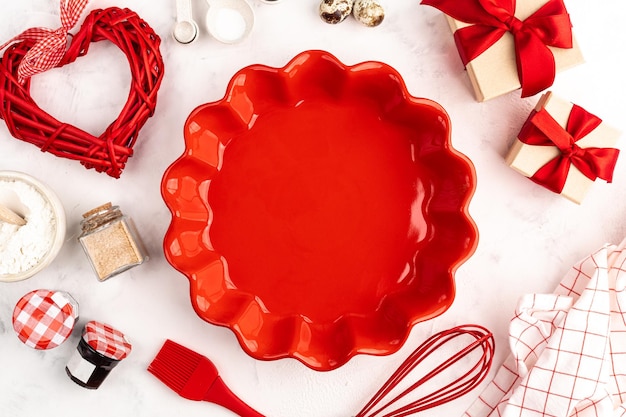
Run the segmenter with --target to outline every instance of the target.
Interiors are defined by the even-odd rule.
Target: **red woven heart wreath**
[[[150,27],[133,11],[116,7],[91,11],[66,49],[66,40],[69,30],[74,26],[88,0],[61,0],[61,28],[55,31],[41,28],[29,29],[0,48],[10,45],[0,60],[0,118],[4,119],[10,132],[15,138],[34,144],[43,151],[62,157],[80,161],[85,166],[118,178],[132,154],[139,131],[154,112],[158,90],[164,73],[163,62],[159,49],[160,39]],[[107,40],[118,47],[128,58],[132,78],[129,97],[120,114],[98,138],[72,125],[58,121],[40,108],[32,99],[30,93],[30,77],[49,68],[64,66],[87,54],[90,43]]]

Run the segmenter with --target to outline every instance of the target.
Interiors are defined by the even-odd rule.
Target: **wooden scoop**
[[[25,219],[4,205],[0,204],[0,221],[4,221],[4,222],[16,225],[21,226],[25,225],[26,223]]]

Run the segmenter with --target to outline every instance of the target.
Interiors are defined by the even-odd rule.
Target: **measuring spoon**
[[[253,27],[255,18],[253,10],[249,3],[245,0],[207,0],[209,8],[207,13],[205,22],[208,32],[218,41],[229,44],[240,42],[249,35]]]
[[[176,21],[172,34],[175,40],[182,44],[188,44],[192,42],[197,38],[199,31],[198,25],[196,23],[193,19],[192,12],[192,7],[191,0],[176,0],[176,10],[177,14]]]

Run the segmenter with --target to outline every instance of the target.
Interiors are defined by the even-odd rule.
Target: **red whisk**
[[[494,339],[492,333],[480,326],[472,325],[462,325],[433,335],[412,353],[363,409],[354,417],[404,417],[440,405],[457,398],[469,392],[482,382],[488,373],[492,362],[494,351]],[[262,416],[234,395],[226,386],[219,376],[217,369],[209,359],[168,339],[161,350],[148,369],[168,386],[185,398],[211,402],[225,406],[241,416]],[[405,377],[434,353],[453,340],[468,335],[472,342],[444,361],[386,404],[379,404]],[[381,414],[418,387],[431,380],[476,350],[477,361],[464,374],[430,394],[385,414]]]
[[[462,325],[435,334],[429,338],[410,355],[359,413],[354,417],[401,417],[411,415],[451,401],[469,392],[478,386],[486,378],[492,363],[495,346],[493,334],[483,327],[476,325]],[[380,404],[400,382],[411,372],[426,360],[431,354],[435,353],[445,345],[463,336],[471,338],[471,342],[443,361],[433,369],[399,394],[384,404]],[[431,393],[392,411],[385,411],[412,392],[475,351],[477,360],[468,370],[453,381],[444,385]]]

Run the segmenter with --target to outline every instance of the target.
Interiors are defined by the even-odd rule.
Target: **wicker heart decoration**
[[[11,41],[0,61],[0,117],[5,121],[10,132],[15,138],[34,144],[44,152],[79,161],[85,166],[118,178],[132,154],[139,131],[154,112],[158,90],[164,73],[163,62],[159,49],[160,39],[150,27],[133,11],[114,7],[92,11],[86,18],[78,32],[72,37],[69,47],[65,50],[67,32],[73,24],[67,25],[69,12],[77,20],[87,1],[82,0],[82,4],[61,4],[63,27],[55,31],[47,29],[29,29]],[[47,69],[24,70],[24,63],[31,67],[43,64],[60,67],[73,62],[78,58],[87,54],[90,43],[107,40],[118,47],[128,59],[132,80],[128,99],[119,115],[100,136],[96,137],[72,125],[57,120],[39,107],[30,96],[30,76]],[[43,58],[29,58],[28,52],[32,49],[46,49],[53,42],[62,43],[57,62],[49,54]],[[50,41],[51,35],[57,37]]]

